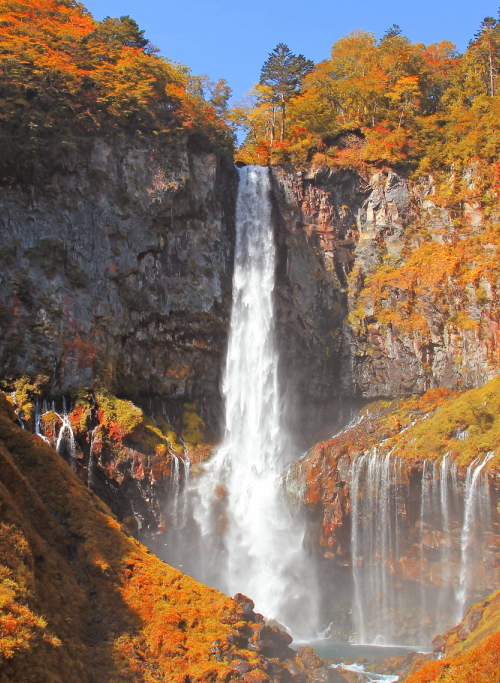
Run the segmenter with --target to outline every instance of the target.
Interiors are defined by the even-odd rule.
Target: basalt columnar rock
[[[497,374],[499,333],[497,240],[487,231],[494,217],[478,203],[462,203],[458,209],[446,209],[432,178],[411,182],[390,169],[363,175],[352,169],[313,169],[298,172],[280,167],[272,169],[278,210],[279,240],[282,256],[278,292],[284,364],[305,398],[304,404],[338,395],[369,398],[401,396],[443,385],[451,389],[479,386]]]
[[[0,292],[2,319],[0,350],[2,379],[21,374],[44,376],[43,396],[75,395],[82,387],[93,387],[98,383],[153,410],[175,413],[184,402],[199,398],[203,413],[216,431],[219,424],[220,402],[219,381],[230,311],[236,172],[230,158],[206,150],[196,137],[176,137],[162,147],[146,136],[94,138],[61,159],[61,167],[38,186],[2,186],[0,194],[1,271]]]

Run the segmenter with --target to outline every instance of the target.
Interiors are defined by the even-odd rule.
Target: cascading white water
[[[486,467],[493,454],[479,457],[468,466],[464,483],[459,479],[457,466],[448,452],[440,461],[423,461],[419,499],[417,487],[411,487],[402,474],[403,461],[388,454],[382,456],[374,448],[371,453],[361,455],[352,463],[350,484],[352,505],[351,545],[353,589],[353,613],[356,642],[368,644],[402,642],[426,645],[431,635],[450,628],[462,618],[466,608],[477,595],[477,591],[487,592],[494,587],[497,574],[488,541],[491,526],[489,486]],[[405,543],[404,552],[399,542]]]
[[[487,480],[480,477],[485,467],[494,454],[490,452],[483,457],[476,458],[467,469],[465,489],[464,516],[461,539],[461,556],[459,580],[457,595],[457,605],[456,618],[457,622],[461,620],[464,614],[469,590],[471,562],[470,549],[473,539],[475,522],[479,506],[479,514],[484,503],[489,507],[489,497],[485,493],[481,494],[485,481],[487,489]]]
[[[48,445],[52,445],[49,439],[42,432],[40,426],[42,416],[46,413],[46,408],[45,404],[41,409],[39,399],[35,403],[35,413],[34,420],[35,434],[45,441]]]
[[[216,560],[211,563],[213,576],[205,576],[206,580],[230,594],[242,591],[253,599],[258,611],[281,622],[299,635],[309,635],[316,630],[316,604],[313,578],[303,547],[303,526],[291,514],[281,492],[281,473],[290,460],[282,421],[274,311],[275,246],[271,218],[270,185],[268,168],[248,166],[240,170],[236,220],[237,225],[232,310],[223,392],[225,398],[226,420],[223,442],[195,485],[199,496],[194,514],[201,528],[205,555],[214,555],[214,548],[221,539],[223,546]]]
[[[397,520],[399,498],[394,492],[394,488],[399,478],[399,459],[392,458],[390,454],[382,455],[375,448],[370,454],[361,456],[354,461],[351,472],[352,525],[351,540],[352,569],[354,588],[353,611],[357,642],[379,644],[395,642],[392,630],[393,619],[397,606],[398,597],[392,581],[391,570],[399,555],[399,532]]]
[[[170,495],[172,510],[172,520],[175,526],[178,522],[178,511],[180,487],[180,462],[179,457],[175,454],[171,452],[171,463],[170,486],[171,491]]]
[[[91,432],[90,439],[89,452],[88,463],[87,484],[88,488],[92,488],[94,481],[95,454],[95,444],[96,432],[99,427],[94,427]]]
[[[67,409],[65,397],[63,395],[63,405],[62,416],[56,413],[62,422],[62,425],[59,432],[55,448],[58,453],[62,454],[64,449],[66,448],[69,454],[69,458],[72,469],[76,471],[76,441],[70,420],[68,411]]]

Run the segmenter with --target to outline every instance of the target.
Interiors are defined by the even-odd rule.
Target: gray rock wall
[[[199,398],[216,424],[219,411],[219,377],[226,341],[230,308],[234,231],[234,207],[237,183],[236,173],[230,159],[190,148],[189,140],[177,140],[161,151],[152,140],[137,137],[117,140],[94,139],[90,150],[75,153],[65,172],[56,174],[40,187],[0,187],[0,239],[2,244],[0,279],[0,360],[2,377],[25,373],[46,375],[51,394],[74,394],[80,387],[102,382],[120,394],[138,400],[152,397],[164,400],[182,401]]]

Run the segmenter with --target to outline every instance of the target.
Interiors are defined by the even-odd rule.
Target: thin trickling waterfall
[[[69,414],[67,409],[65,397],[63,395],[63,407],[62,414],[58,416],[62,422],[62,425],[60,429],[55,447],[58,453],[62,454],[65,448],[67,450],[71,467],[76,471],[76,441],[70,420],[69,419]]]
[[[172,510],[172,520],[174,525],[177,525],[178,521],[178,511],[180,487],[180,458],[175,454],[171,452],[171,463],[170,486],[170,495]]]
[[[399,498],[394,493],[394,488],[399,479],[399,459],[392,458],[390,454],[382,455],[375,448],[370,454],[361,456],[354,461],[351,472],[352,522],[351,544],[354,599],[353,611],[356,633],[356,640],[361,643],[389,643],[395,640],[392,632],[393,618],[397,608],[398,598],[392,577],[392,568],[399,555],[399,533],[397,521]]]
[[[40,405],[40,401],[38,399],[35,403],[35,413],[34,420],[35,434],[37,435],[48,444],[51,445],[50,440],[42,433],[40,425],[42,416],[46,411],[46,406],[43,406],[43,411]]]
[[[487,591],[495,581],[494,561],[490,554],[488,535],[491,525],[489,485],[486,467],[492,456],[491,452],[478,458],[467,467],[465,482],[459,478],[457,466],[448,452],[440,461],[423,461],[420,494],[416,485],[404,480],[402,459],[381,454],[374,448],[371,453],[361,455],[352,463],[350,484],[352,505],[351,553],[352,559],[354,636],[357,642],[374,644],[399,642],[426,645],[432,634],[444,631],[460,621],[466,608],[477,596],[477,591]]]
[[[268,168],[251,166],[240,169],[236,222],[237,227],[231,322],[223,389],[226,413],[225,434],[221,445],[196,484],[199,500],[195,508],[195,516],[201,528],[203,553],[213,559],[204,561],[205,569],[211,567],[212,576],[205,574],[205,579],[230,594],[242,591],[254,600],[256,609],[288,626],[297,634],[310,634],[316,630],[316,602],[313,588],[314,581],[303,547],[304,526],[290,513],[281,491],[281,473],[290,460],[282,419],[282,409],[278,378],[278,354],[276,342],[274,304],[275,248],[271,217],[270,184]]]
[[[92,488],[94,481],[95,455],[95,437],[98,427],[94,427],[91,432],[90,438],[89,453],[88,463],[87,484],[88,488]]]

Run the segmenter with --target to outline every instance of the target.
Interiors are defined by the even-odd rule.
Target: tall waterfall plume
[[[236,218],[237,227],[231,322],[223,389],[226,413],[225,434],[221,445],[195,484],[198,500],[194,507],[194,515],[201,529],[202,579],[228,593],[243,592],[254,600],[257,610],[289,627],[296,635],[310,635],[316,628],[315,580],[303,547],[304,527],[289,509],[281,491],[281,474],[291,458],[283,423],[278,371],[279,360],[276,339],[274,303],[275,247],[271,218],[270,184],[268,168],[251,166],[241,169]]]

